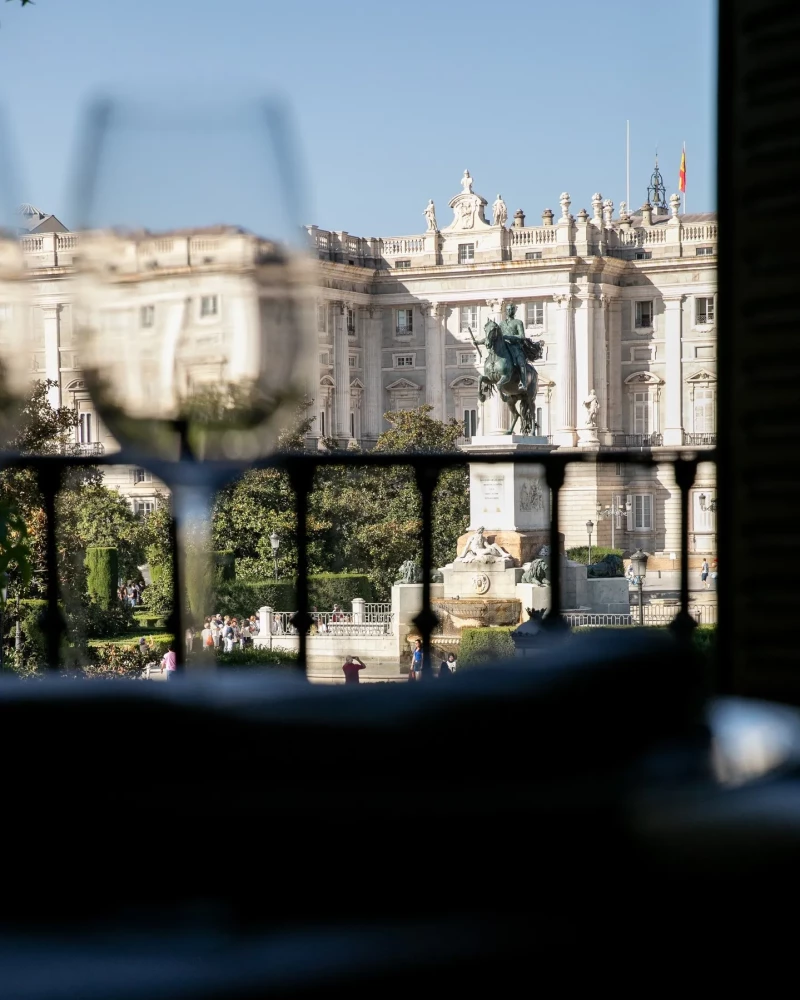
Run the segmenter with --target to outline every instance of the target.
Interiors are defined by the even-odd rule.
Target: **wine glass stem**
[[[198,663],[207,664],[202,656],[190,657],[191,645],[187,640],[187,629],[202,622],[212,611],[211,605],[214,589],[214,570],[211,546],[211,518],[212,492],[206,485],[177,485],[173,489],[173,578],[174,584],[173,609],[170,623],[175,637],[178,670],[193,669]]]

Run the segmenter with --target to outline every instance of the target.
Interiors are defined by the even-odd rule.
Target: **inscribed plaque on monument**
[[[482,512],[491,514],[496,513],[502,513],[504,500],[504,489],[505,481],[503,476],[485,476],[480,478],[481,483],[482,501]]]

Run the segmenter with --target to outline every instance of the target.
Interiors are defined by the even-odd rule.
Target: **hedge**
[[[233,550],[220,550],[214,552],[214,562],[218,579],[227,581],[235,579],[235,554]]]
[[[498,661],[513,658],[515,654],[515,647],[511,634],[518,626],[499,626],[483,628],[466,628],[461,630],[460,641],[457,659],[459,667]]]
[[[285,581],[274,582],[263,581],[222,580],[218,582],[212,608],[208,609],[209,613],[219,611],[224,614],[233,614],[237,616],[256,614],[261,606],[268,606],[277,611],[294,611],[297,605],[294,582]],[[331,611],[334,604],[339,604],[348,610],[354,598],[361,597],[370,602],[374,600],[374,592],[372,582],[366,574],[321,574],[309,576],[309,605],[323,611]]]
[[[589,553],[587,544],[570,548],[566,551],[566,555],[569,560],[587,565]],[[591,550],[593,564],[602,560],[604,556],[613,554],[623,558],[623,549],[592,545]]]
[[[91,547],[86,550],[85,563],[87,571],[87,590],[91,599],[104,608],[111,609],[118,599],[117,595],[119,574],[119,562],[117,549],[110,547]]]

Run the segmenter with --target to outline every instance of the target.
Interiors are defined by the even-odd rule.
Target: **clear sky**
[[[24,185],[23,198],[71,224],[70,186],[81,110],[86,99],[110,87],[131,93],[199,81],[208,87],[235,84],[243,94],[283,92],[291,105],[309,194],[303,214],[322,228],[346,230],[361,237],[421,233],[426,199],[435,198],[440,227],[452,221],[447,205],[466,166],[475,178],[475,190],[491,201],[501,192],[512,214],[521,207],[535,226],[546,206],[558,213],[559,193],[570,191],[573,213],[589,205],[595,190],[618,203],[625,198],[625,121],[631,119],[631,205],[643,203],[657,146],[668,195],[676,190],[681,144],[687,142],[687,211],[715,209],[715,4],[708,0],[672,0],[667,4],[628,0],[545,2],[541,0],[405,0],[401,4],[340,0],[36,0],[36,5],[0,4],[0,92]]]

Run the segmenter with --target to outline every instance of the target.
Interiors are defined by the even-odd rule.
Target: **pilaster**
[[[593,328],[595,300],[593,296],[584,294],[577,297],[574,319],[575,333],[575,382],[576,409],[579,414],[578,440],[581,446],[595,447],[599,444],[596,428],[588,426],[586,422],[587,412],[583,404],[594,387],[594,363]]]
[[[435,419],[444,420],[445,412],[444,376],[442,340],[442,310],[439,303],[423,302],[419,304],[424,319],[425,341],[425,357],[426,403],[433,407],[432,415]]]
[[[665,423],[663,438],[664,445],[683,445],[682,403],[682,312],[685,295],[664,297],[666,314],[665,331],[665,390],[666,394]]]
[[[367,316],[364,333],[365,424],[362,435],[369,440],[376,440],[382,429],[382,375],[381,371],[382,325],[382,311],[380,307],[370,306],[367,310]]]
[[[60,304],[48,304],[42,306],[45,355],[45,378],[54,381],[57,385],[48,389],[48,399],[52,407],[57,408],[61,405],[60,354],[60,315],[62,307]]]
[[[349,345],[347,329],[347,310],[349,303],[342,301],[334,302],[333,310],[334,328],[334,373],[335,391],[332,436],[342,444],[349,440],[350,433],[349,424],[350,395],[349,386]]]
[[[575,362],[575,332],[573,302],[575,297],[571,294],[554,294],[554,300],[558,306],[558,370],[556,382],[559,404],[558,427],[553,437],[553,443],[560,446],[574,447],[576,440],[576,385]]]

